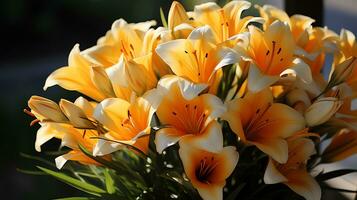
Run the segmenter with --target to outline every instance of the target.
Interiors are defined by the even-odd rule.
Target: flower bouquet
[[[44,89],[57,85],[67,90],[80,92],[82,96],[73,101],[62,99],[58,103],[40,96],[32,96],[28,102],[29,109],[25,109],[26,113],[35,118],[30,125],[40,124],[35,143],[36,150],[41,152],[41,146],[52,138],[61,139],[60,155],[55,158],[56,169],[49,166],[36,166],[39,170],[84,192],[82,197],[66,198],[71,199],[200,199],[208,200],[233,199],[299,199],[316,200],[321,199],[322,190],[339,190],[328,185],[323,181],[357,171],[350,169],[325,172],[316,166],[337,161],[357,153],[357,114],[351,105],[357,94],[357,45],[354,34],[347,30],[342,30],[339,36],[328,28],[312,27],[313,19],[302,15],[289,16],[283,11],[270,5],[256,6],[261,16],[248,16],[244,11],[251,7],[251,3],[244,1],[232,1],[221,7],[212,2],[196,5],[193,11],[186,11],[180,3],[173,2],[166,19],[161,9],[162,26],[155,28],[156,22],[127,23],[123,18],[115,21],[109,31],[97,41],[97,45],[84,50],[75,45],[69,54],[68,65],[55,70],[46,80]],[[322,74],[324,65],[331,70],[327,79]],[[328,56],[333,58],[331,63],[326,62]]]

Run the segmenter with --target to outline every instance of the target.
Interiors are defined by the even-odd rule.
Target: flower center
[[[197,134],[201,132],[204,128],[205,123],[208,116],[207,115],[207,111],[204,111],[203,109],[196,105],[192,104],[185,104],[185,107],[182,109],[177,111],[173,111],[171,114],[175,116],[179,123],[177,128],[188,134]]]
[[[272,105],[271,103],[268,103],[266,107],[262,109],[260,108],[257,109],[255,113],[252,117],[249,122],[244,128],[244,132],[248,140],[254,140],[258,135],[260,130],[272,123],[273,121],[266,117],[265,115],[266,113]]]
[[[215,161],[214,156],[210,156],[212,157],[204,157],[200,162],[195,171],[195,175],[198,181],[208,184],[212,183],[211,176],[218,165],[219,164]]]

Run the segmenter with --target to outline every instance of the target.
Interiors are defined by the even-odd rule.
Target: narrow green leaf
[[[318,174],[320,175],[316,176],[316,180],[321,182],[322,181],[323,181],[334,178],[345,175],[350,173],[354,173],[357,172],[357,170],[353,169],[343,169],[341,170],[337,170],[329,172],[322,174]]]
[[[51,162],[47,160],[40,157],[30,155],[20,152],[20,156],[28,159],[41,162],[47,165],[55,167],[54,163]]]
[[[68,198],[64,198],[52,199],[55,200],[91,200],[94,198],[82,197],[66,197]]]
[[[237,199],[237,197],[239,193],[244,187],[246,184],[247,183],[243,183],[241,184],[235,189],[231,192],[227,198],[227,200],[233,200]]]
[[[165,28],[168,28],[168,26],[164,13],[162,8],[160,6],[160,15],[162,23]]]
[[[17,168],[16,170],[21,173],[32,175],[48,175],[46,173],[38,171],[21,169]]]
[[[100,193],[106,193],[104,190],[93,185],[79,180],[62,173],[53,171],[49,169],[38,166],[37,167],[37,168],[48,174],[65,183],[82,191],[93,195],[100,196],[101,196]]]
[[[107,191],[109,194],[113,194],[115,191],[114,181],[110,174],[108,169],[105,169],[104,172],[105,178],[105,182]]]

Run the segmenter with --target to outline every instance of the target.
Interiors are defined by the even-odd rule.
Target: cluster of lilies
[[[321,154],[321,162],[326,163],[341,160],[357,152],[357,111],[353,109],[353,101],[357,94],[357,45],[354,34],[347,30],[342,30],[340,36],[327,28],[311,26],[314,20],[306,16],[298,15],[289,16],[283,11],[272,6],[256,6],[261,17],[245,16],[243,12],[251,7],[251,3],[244,1],[231,1],[223,7],[211,2],[195,6],[193,11],[186,11],[180,3],[173,1],[165,27],[152,28],[157,22],[151,21],[132,24],[120,19],[114,22],[111,28],[94,46],[84,50],[75,45],[69,54],[68,65],[56,70],[47,78],[44,89],[57,85],[67,90],[76,91],[84,95],[73,102],[63,99],[58,104],[44,97],[32,96],[28,102],[29,112],[41,126],[37,133],[35,145],[36,151],[41,151],[41,145],[53,138],[59,138],[71,151],[56,158],[56,166],[61,169],[68,160],[77,161],[83,164],[98,164],[79,150],[79,144],[97,156],[107,156],[129,145],[133,146],[144,153],[148,152],[150,134],[154,134],[156,150],[160,154],[178,142],[178,152],[186,175],[203,199],[223,199],[223,189],[227,179],[239,163],[239,153],[236,146],[225,146],[221,124],[227,123],[241,145],[254,146],[270,157],[264,175],[265,184],[283,183],[307,200],[317,200],[321,198],[320,186],[306,168],[307,161],[316,153],[316,144],[325,137],[331,137],[332,141]],[[322,72],[327,55],[333,57],[330,75],[326,80]]]

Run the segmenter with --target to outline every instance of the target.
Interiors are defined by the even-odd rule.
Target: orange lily
[[[168,77],[161,79],[159,83],[159,89],[162,95],[162,100],[156,112],[162,126],[164,127],[157,131],[155,141],[157,150],[160,154],[165,148],[174,144],[181,139],[184,138],[206,137],[216,133],[219,125],[214,121],[218,117],[225,111],[225,107],[219,98],[210,94],[206,94],[198,95],[207,87],[203,85],[196,85],[188,81],[178,77],[172,76],[168,76]]]
[[[247,1],[232,1],[227,3],[223,8],[219,7],[215,2],[210,2],[195,6],[193,14],[193,17],[197,25],[198,26],[209,25],[212,29],[217,38],[220,43],[231,39],[232,37],[245,31],[248,24],[254,22],[263,23],[262,18],[249,16],[242,18],[241,17],[242,12],[250,7],[251,3]]]
[[[265,153],[272,157],[280,163],[285,163],[288,158],[288,146],[285,139],[305,127],[305,122],[303,116],[298,112],[286,105],[278,103],[273,103],[273,97],[270,89],[265,89],[257,93],[248,93],[242,98],[235,99],[227,103],[227,111],[222,118],[226,120],[229,124],[234,133],[238,136],[241,141],[245,143],[254,145]]]
[[[286,163],[282,164],[279,163],[270,158],[269,162],[264,175],[264,182],[267,184],[271,184],[282,183],[288,186],[292,190],[298,194],[302,196],[307,200],[321,200],[321,190],[319,185],[316,181],[306,170],[306,163],[310,156],[316,153],[314,143],[310,139],[298,137],[300,138],[289,140],[289,157]]]
[[[282,10],[270,5],[264,5],[263,7],[257,6],[261,16],[265,19],[264,28],[265,31],[275,20],[277,20],[284,22],[288,24],[291,30],[292,34],[297,46],[295,52],[297,56],[302,58],[310,67],[312,73],[315,77],[320,75],[320,73],[325,61],[325,52],[332,52],[335,48],[335,43],[338,39],[336,34],[332,31],[326,28],[314,27],[314,29],[311,25],[315,20],[307,16],[301,15],[293,15],[289,18],[285,11]]]
[[[250,43],[248,49],[248,54],[252,59],[253,63],[251,64],[248,76],[248,88],[250,91],[257,92],[269,86],[278,81],[281,75],[290,73],[294,74],[307,83],[312,82],[311,72],[308,65],[307,65],[300,59],[294,57],[295,45],[294,39],[289,27],[287,24],[279,21],[276,21],[270,25],[265,32],[260,31],[259,29],[253,26],[249,26],[250,38]]]
[[[180,142],[179,154],[184,167],[185,172],[190,181],[204,200],[219,200],[223,199],[223,188],[226,184],[226,180],[233,171],[238,162],[239,155],[234,146],[223,147],[223,136],[220,129],[218,129],[220,133],[213,137],[205,139],[203,143],[195,142]]]
[[[100,139],[96,145],[93,152],[93,156],[100,156],[108,154],[118,150],[124,146],[120,143],[124,143],[136,147],[145,153],[148,151],[149,134],[151,129],[150,125],[151,119],[159,101],[157,101],[155,90],[153,90],[148,92],[142,97],[133,98],[131,103],[122,99],[116,98],[110,98],[99,103],[94,112],[94,118],[107,130],[104,134],[104,139]]]
[[[230,64],[236,63],[239,57],[235,51],[226,47],[217,46],[217,41],[210,27],[207,26],[194,29],[187,39],[181,39],[175,40],[159,45],[156,50],[158,54],[170,67],[173,72],[177,75],[185,78],[195,83],[204,83],[212,86],[217,78],[217,71],[221,68]]]

